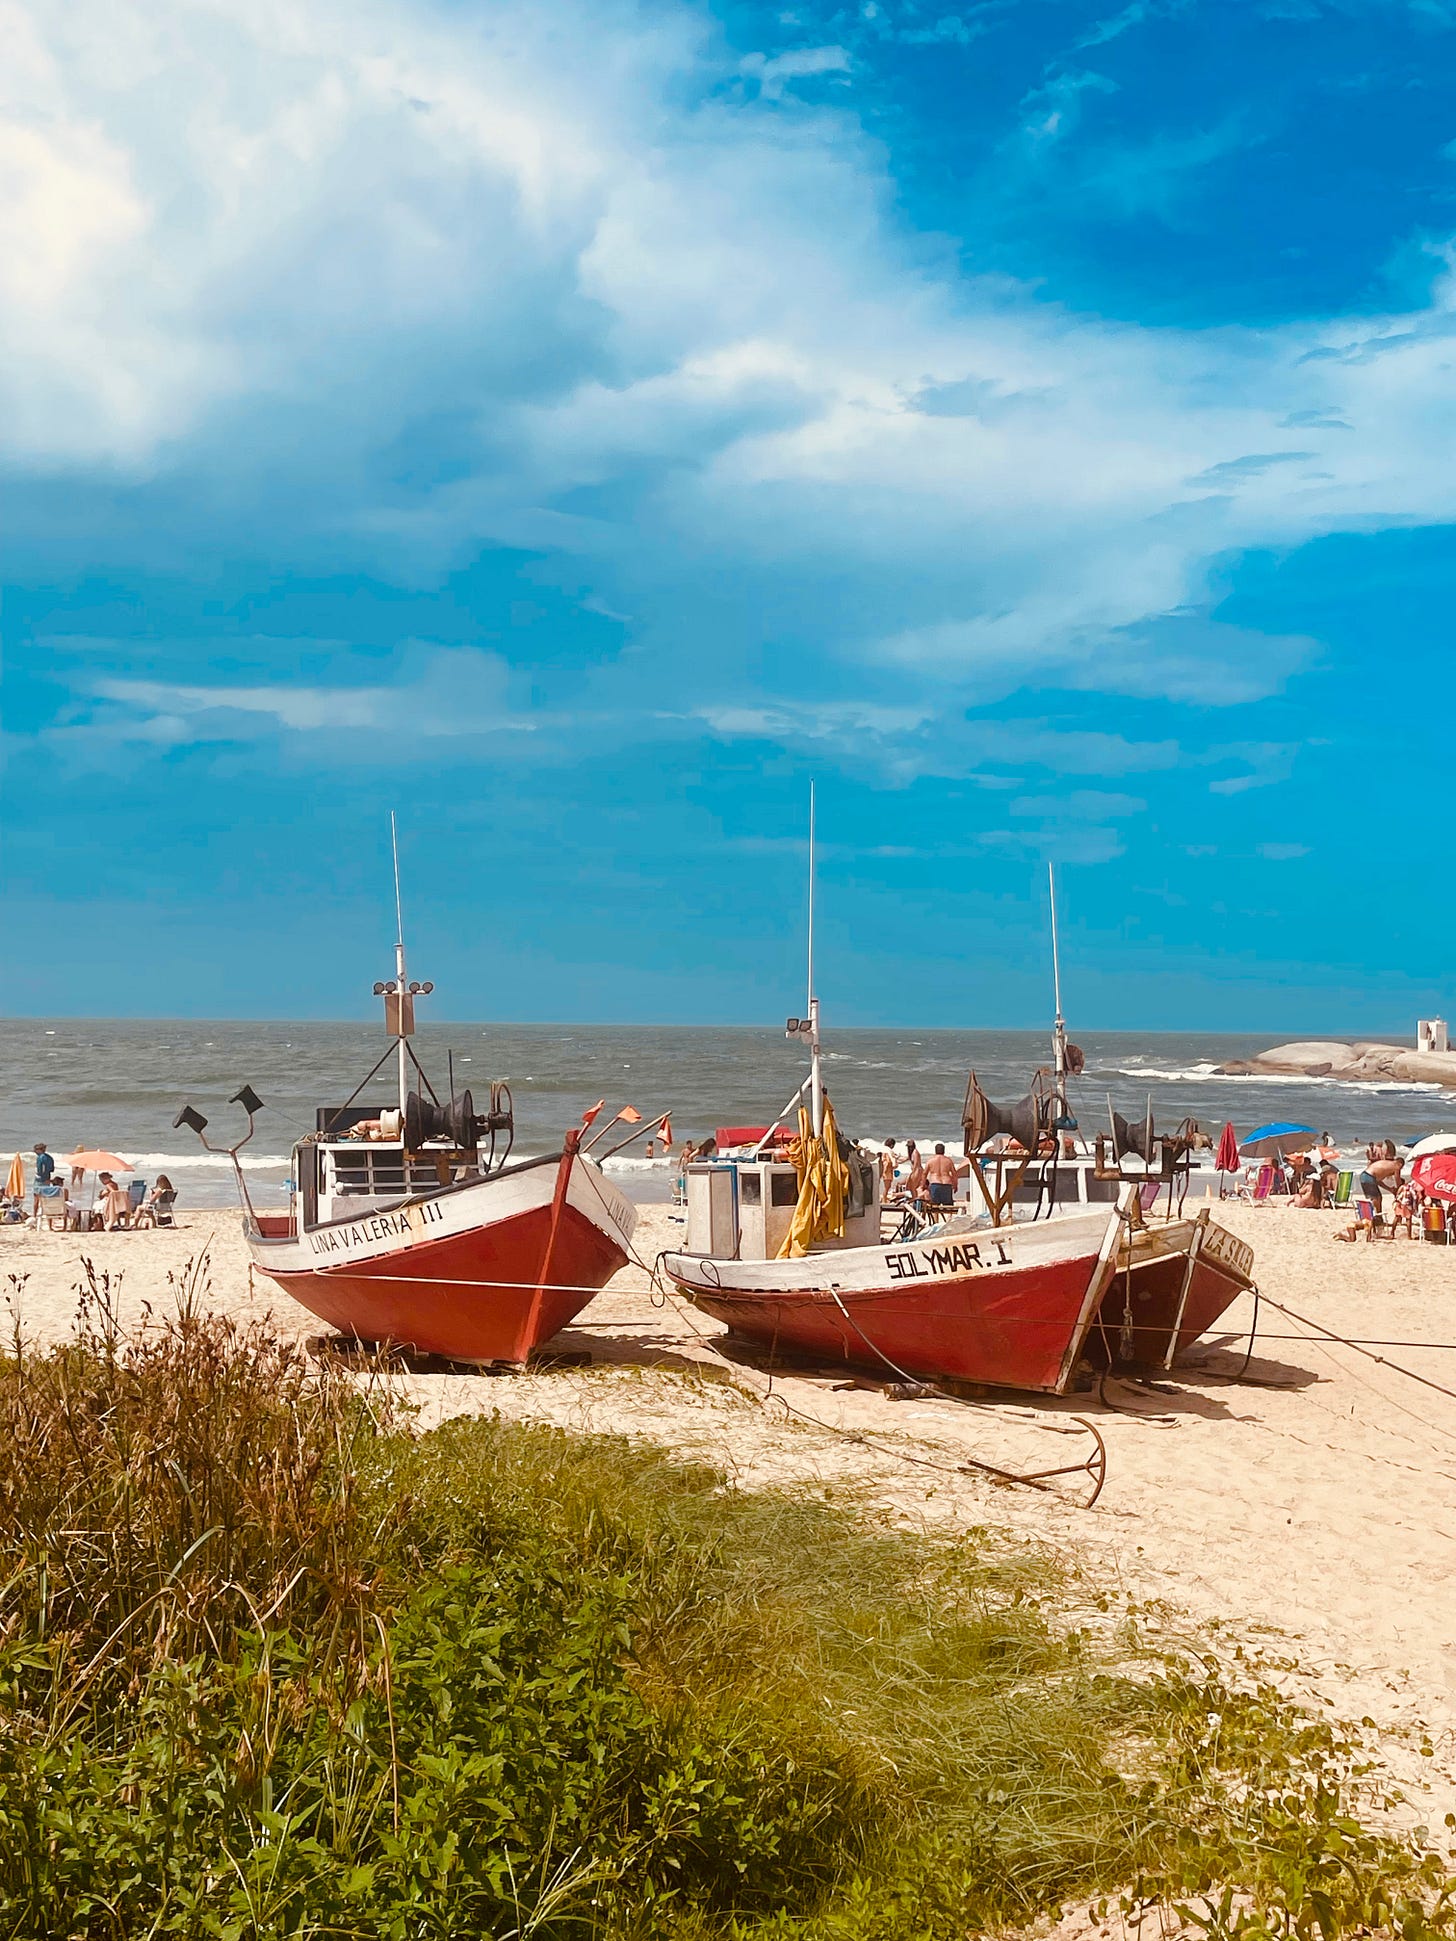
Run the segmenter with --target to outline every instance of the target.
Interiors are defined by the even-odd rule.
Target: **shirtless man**
[[[937,1143],[934,1154],[926,1164],[924,1171],[929,1188],[929,1199],[932,1206],[948,1207],[954,1204],[956,1186],[963,1172],[954,1159],[948,1156],[944,1143]]]

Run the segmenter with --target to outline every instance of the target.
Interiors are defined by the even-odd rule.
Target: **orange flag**
[[[672,1130],[669,1116],[664,1115],[661,1124],[661,1135],[665,1144],[670,1145],[672,1141]]]
[[[589,1127],[606,1103],[604,1097],[583,1114],[582,1118],[584,1127]]]
[[[633,1106],[629,1105],[622,1108],[616,1116],[618,1120],[630,1123],[637,1123],[641,1121],[642,1115]]]

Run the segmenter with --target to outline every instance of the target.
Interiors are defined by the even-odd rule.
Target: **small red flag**
[[[637,1123],[641,1121],[642,1116],[631,1104],[622,1108],[616,1116],[618,1120],[630,1123]]]
[[[589,1127],[606,1103],[604,1098],[599,1101],[592,1107],[582,1114],[583,1127]]]
[[[672,1141],[672,1132],[670,1118],[667,1114],[661,1119],[661,1135],[665,1144],[670,1145]]]

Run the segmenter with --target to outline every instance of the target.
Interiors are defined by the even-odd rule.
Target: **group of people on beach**
[[[948,1154],[944,1143],[937,1143],[929,1160],[923,1158],[914,1139],[907,1139],[903,1162],[897,1152],[897,1139],[887,1137],[879,1160],[882,1203],[888,1206],[903,1205],[922,1210],[930,1206],[953,1206],[959,1181],[970,1173],[969,1163],[958,1162]]]
[[[20,1178],[20,1192],[7,1190],[0,1202],[0,1221],[10,1224],[28,1223],[39,1229],[74,1231],[133,1231],[175,1224],[176,1189],[167,1175],[160,1175],[148,1191],[121,1183],[110,1170],[99,1170],[89,1199],[85,1193],[86,1168],[72,1167],[68,1181],[62,1178],[56,1159],[43,1141],[33,1147],[32,1184],[28,1214],[23,1183],[23,1166],[17,1158],[11,1176]]]
[[[1356,1173],[1354,1167],[1337,1165],[1328,1135],[1323,1146],[1291,1155],[1287,1161],[1262,1162],[1260,1167],[1272,1166],[1277,1184],[1275,1188],[1292,1208],[1312,1210],[1352,1206],[1358,1217],[1335,1238],[1352,1240],[1378,1232],[1390,1234],[1400,1231],[1411,1237],[1427,1206],[1427,1197],[1416,1180],[1403,1177],[1405,1167],[1394,1142],[1388,1138],[1367,1142],[1363,1167]]]

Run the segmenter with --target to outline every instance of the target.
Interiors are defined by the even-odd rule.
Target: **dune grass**
[[[1113,1628],[1076,1626],[1069,1586],[1049,1558],[991,1537],[945,1544],[892,1531],[798,1493],[735,1491],[714,1471],[629,1442],[472,1418],[414,1436],[381,1382],[310,1363],[297,1349],[207,1315],[201,1262],[171,1315],[124,1340],[103,1278],[90,1277],[70,1344],[36,1354],[17,1339],[0,1369],[0,1936],[509,1936],[934,1941],[1029,1919],[1071,1897],[1107,1894],[1187,1903],[1215,1936],[1453,1932],[1438,1865],[1417,1843],[1365,1832],[1348,1811],[1352,1749],[1263,1689],[1233,1692],[1205,1667],[1146,1655]]]

